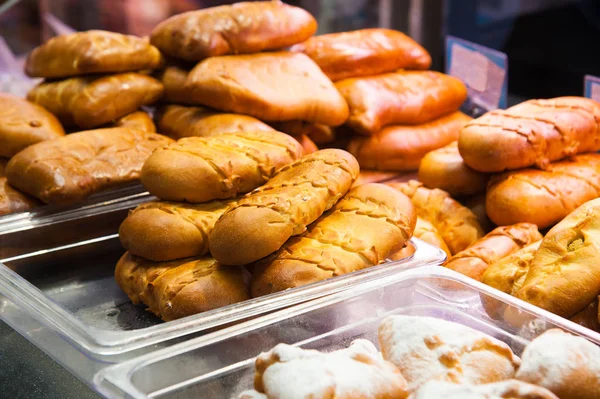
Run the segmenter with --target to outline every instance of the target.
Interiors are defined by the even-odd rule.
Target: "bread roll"
[[[535,225],[527,223],[521,223],[513,225],[499,227],[493,230],[464,250],[456,254],[447,261],[444,266],[481,282],[483,275],[489,266],[495,262],[513,253],[526,246],[542,239],[542,236]]]
[[[124,128],[109,128],[75,133],[56,139],[37,143],[25,149],[11,159],[6,168],[6,173],[9,183],[16,188],[40,199],[46,203],[72,203],[83,199],[95,193],[117,185],[135,181],[139,178],[143,163],[155,149],[168,143],[172,140],[157,134]]]
[[[0,157],[12,157],[23,149],[31,145],[39,142],[64,136],[65,133],[62,126],[55,116],[43,108],[30,102],[7,93],[0,93]]]
[[[451,196],[467,196],[476,194],[485,193],[489,175],[474,170],[466,166],[458,150],[457,141],[453,141],[449,145],[432,151],[428,153],[422,158],[418,171],[419,180],[428,188],[438,188],[448,192]]]
[[[458,143],[458,147],[461,155],[468,166],[481,172],[500,172],[534,166],[545,169],[553,162],[578,153],[593,152],[600,149],[600,104],[590,99],[579,97],[560,97],[547,100],[529,100],[505,110],[492,111],[472,121],[461,130]]]
[[[517,379],[544,387],[551,391],[561,399],[597,399],[600,391],[600,348],[594,344],[581,337],[575,336],[558,329],[551,329],[533,340],[525,349],[522,355],[522,363],[516,375]]]
[[[293,46],[291,50],[305,53],[316,62],[326,75],[333,81],[354,77],[371,76],[393,71],[401,68],[408,69],[428,69],[431,64],[431,56],[423,47],[411,38],[401,32],[395,30],[379,28],[373,28],[346,32],[326,34],[312,37],[304,42]]]
[[[135,111],[118,119],[113,123],[114,127],[118,127],[136,129],[142,130],[146,132],[152,133],[156,133],[156,127],[152,119],[148,113],[144,111]]]
[[[417,218],[416,226],[413,235],[413,237],[420,239],[440,249],[445,252],[448,259],[451,255],[450,251],[437,229],[429,222],[421,218]],[[405,245],[405,247],[388,257],[390,260],[395,261],[404,259],[414,254],[415,250],[413,246]]]
[[[151,33],[151,43],[167,54],[188,61],[198,61],[205,58],[230,54],[243,54],[284,48],[303,41],[312,36],[317,31],[317,23],[313,16],[301,8],[288,5],[278,1],[261,1],[257,2],[242,2],[183,13],[171,17],[157,25]]]
[[[409,197],[415,207],[418,216],[430,222],[436,227],[449,248],[451,253],[455,254],[463,250],[485,235],[475,215],[468,209],[453,199],[444,191],[437,189],[430,190],[424,187],[418,181],[410,180],[412,181],[402,183],[394,182],[386,184],[400,191]]]
[[[398,71],[398,72],[362,78],[355,78],[347,79],[337,82],[336,86],[348,104],[350,111],[350,115],[347,122],[348,126],[358,133],[366,135],[371,135],[380,131],[383,127],[391,125],[416,125],[432,121],[440,117],[458,110],[468,95],[466,87],[460,80],[451,76],[431,71]]]
[[[15,189],[8,184],[6,177],[2,177],[0,172],[0,216],[17,212],[24,212],[41,205],[41,203],[35,199]]]
[[[306,135],[302,135],[298,136],[291,136],[293,137],[300,143],[304,150],[304,154],[310,154],[319,150],[315,143]]]
[[[307,231],[300,235],[289,239],[277,253],[258,262],[253,269],[252,275],[251,294],[255,297],[319,281],[377,265],[402,248],[411,237],[416,224],[416,216],[410,200],[399,192],[380,184],[374,183],[359,186],[352,189],[329,211],[308,227]]]
[[[534,223],[541,229],[554,225],[583,203],[600,196],[600,154],[585,154],[572,157],[566,160],[548,165],[547,170],[527,169],[509,172],[492,177],[487,191],[486,206],[487,212],[491,220],[497,224],[524,222]]]
[[[88,31],[62,35],[52,38],[32,51],[26,60],[25,71],[30,77],[60,78],[99,73],[115,73],[159,68],[163,65],[164,60],[159,50],[150,44],[147,39],[134,36],[99,30],[92,30]]]
[[[440,148],[457,139],[460,128],[472,118],[462,113],[457,111],[430,122],[415,126],[389,126],[369,137],[355,137],[350,141],[348,149],[357,159],[362,168],[392,171],[418,171],[422,158],[431,151]]]
[[[275,174],[276,170],[302,157],[303,149],[297,141],[288,135],[274,131],[265,132],[255,131],[253,132],[231,133],[208,137],[189,137],[181,139],[175,143],[156,150],[144,164],[141,176],[142,183],[150,193],[164,200],[193,202],[198,203],[218,199],[232,198],[240,194],[246,193],[262,185]]]
[[[217,220],[232,202],[232,200],[221,201],[217,200],[201,204],[193,204],[156,201],[140,205],[130,212],[119,228],[119,237],[122,244],[132,255],[140,256],[153,261],[165,261],[194,256],[202,256],[208,254],[208,236]]]
[[[91,128],[100,126],[135,111],[141,106],[153,103],[160,98],[163,88],[161,83],[149,76],[137,73],[124,73],[124,74],[96,77],[82,77],[70,78],[65,80],[44,82],[32,89],[28,94],[27,99],[46,108],[59,118],[63,124],[71,126],[75,125],[81,128]]]
[[[272,52],[247,55],[212,57],[201,62],[190,72],[186,85],[190,88],[192,100],[198,104],[224,111],[246,114],[265,121],[279,121],[302,120],[332,126],[342,125],[348,117],[348,106],[340,94],[331,82],[311,59],[304,54],[288,52]]]
[[[156,73],[155,76],[163,85],[164,89],[161,100],[166,103],[177,104],[191,104],[190,94],[189,89],[186,88],[185,85],[189,72],[194,65],[186,65],[178,63],[171,63],[166,68]]]
[[[560,399],[551,392],[544,388],[513,379],[493,383],[478,385],[472,385],[464,384],[460,385],[442,381],[431,381],[425,384],[409,398],[412,399]]]
[[[278,250],[290,237],[304,233],[306,227],[334,205],[350,188],[358,176],[359,168],[355,159],[347,152],[335,149],[326,149],[305,156],[293,163],[279,169],[268,182],[241,199],[220,218],[209,236],[209,246],[211,254],[222,264],[231,265],[244,265],[258,260]]]
[[[148,310],[165,321],[169,321],[233,304],[249,299],[243,268],[221,266],[212,257],[189,258],[166,262],[152,262],[126,252],[118,261],[115,271],[115,278],[118,285],[128,296],[134,304],[143,303],[148,306]]]
[[[291,135],[297,137],[303,135],[307,136],[317,144],[328,144],[333,142],[336,138],[334,129],[329,126],[302,121],[288,121],[286,122],[274,122],[270,124],[277,130]]]

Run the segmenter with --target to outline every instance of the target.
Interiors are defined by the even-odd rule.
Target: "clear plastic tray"
[[[377,345],[377,329],[382,317],[391,314],[415,315],[435,317],[463,324],[491,335],[505,342],[519,355],[531,339],[550,328],[559,327],[585,337],[600,345],[599,334],[525,303],[447,269],[438,266],[415,269],[363,284],[355,289],[344,291],[262,317],[162,350],[101,370],[94,379],[94,388],[109,398],[235,398],[237,394],[252,387],[255,357],[279,343],[285,343],[325,351],[341,349],[357,338],[366,338]],[[501,321],[490,319],[482,308],[480,297],[519,309],[527,315],[521,326],[510,326]]]

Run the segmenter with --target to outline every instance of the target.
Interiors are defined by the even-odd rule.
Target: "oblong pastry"
[[[164,60],[159,50],[150,44],[147,39],[130,35],[125,35],[113,32],[98,30],[87,31],[56,36],[35,49],[28,55],[25,66],[25,71],[30,77],[60,78],[99,73],[113,73],[151,69],[157,69],[163,65]]]
[[[443,381],[430,381],[421,386],[410,398],[413,399],[560,399],[548,390],[542,387],[527,383],[518,380],[510,379],[510,380],[478,385],[460,384],[456,384]]]
[[[2,177],[0,172],[0,216],[17,212],[23,212],[42,205],[42,203],[32,197],[20,192],[8,184],[6,177]]]
[[[233,304],[249,299],[243,268],[221,266],[212,257],[189,258],[165,262],[152,262],[126,252],[118,261],[115,271],[115,278],[118,285],[128,296],[134,304],[144,303],[151,312],[165,321],[169,321]]]
[[[428,69],[431,64],[431,56],[421,45],[405,34],[396,30],[379,28],[371,28],[352,31],[314,36],[302,43],[293,46],[291,50],[305,53],[316,62],[326,75],[333,81],[354,77],[371,76],[393,71],[399,69]]]
[[[332,127],[321,124],[312,123],[304,121],[288,121],[286,122],[274,122],[270,124],[277,130],[291,135],[297,137],[302,135],[306,135],[317,144],[328,144],[334,141],[336,137],[334,130]]]
[[[250,115],[265,121],[279,121],[302,120],[332,126],[342,125],[348,117],[348,106],[333,84],[309,57],[301,53],[283,52],[270,52],[247,55],[212,57],[200,62],[189,74],[186,85],[190,90],[191,98],[195,103],[224,111]],[[222,79],[225,74],[228,79]]]
[[[161,99],[162,102],[172,104],[191,104],[189,89],[185,87],[188,75],[194,65],[186,65],[178,63],[173,63],[172,60],[167,67],[157,72],[154,76],[163,84],[164,90]]]
[[[156,148],[163,146],[173,140],[158,134],[124,128],[108,128],[70,134],[64,137],[35,144],[20,152],[10,160],[6,168],[6,175],[10,184],[16,188],[41,200],[46,203],[70,203],[81,200],[97,192],[122,184],[135,181],[139,178],[143,163]]]
[[[415,125],[429,122],[440,117],[458,110],[468,95],[466,87],[460,80],[451,76],[431,71],[399,71],[370,77],[346,79],[336,83],[337,88],[348,104],[350,112],[347,125],[359,134],[371,135],[380,131],[383,127],[391,125]]]
[[[451,196],[467,196],[481,193],[485,193],[487,184],[490,176],[467,167],[458,150],[458,145],[456,140],[446,146],[432,151],[426,154],[422,159],[419,166],[418,171],[419,180],[428,188],[438,188],[448,192]]]
[[[343,150],[325,149],[305,156],[294,162],[281,168],[263,185],[242,198],[225,212],[217,222],[209,237],[210,252],[220,263],[230,265],[244,265],[258,260],[276,251],[292,236],[302,234],[308,225],[313,222],[347,193],[358,176],[359,166],[353,156]]]
[[[123,247],[133,255],[139,256],[154,261],[165,261],[194,256],[202,256],[208,254],[208,236],[214,225],[233,200],[216,200],[200,204],[194,204],[159,201],[150,202],[140,205],[130,212],[119,228],[119,237]]]
[[[437,229],[428,221],[422,218],[418,217],[417,218],[416,226],[414,230],[413,237],[417,238],[440,249],[445,252],[447,257],[451,257],[450,251]],[[389,256],[389,260],[400,260],[405,258],[413,253],[414,249],[409,246],[406,246],[399,251]]]
[[[209,137],[188,137],[179,140],[175,143],[156,150],[145,163],[142,169],[141,180],[146,189],[152,194],[163,200],[192,202],[196,203],[219,199],[231,198],[250,191],[260,186],[273,176],[278,169],[300,158],[304,151],[300,144],[290,136],[276,131],[255,131],[249,132],[223,134]]]
[[[445,191],[437,189],[430,190],[426,188],[419,182],[412,180],[408,182],[392,182],[386,184],[400,191],[409,197],[415,207],[418,216],[430,222],[436,227],[449,248],[451,253],[455,254],[465,249],[484,235],[484,233],[475,215],[471,210],[463,206],[448,195]]]
[[[293,137],[298,141],[303,148],[304,150],[304,154],[310,154],[319,150],[319,149],[313,141],[306,135],[302,135],[298,136],[291,136]]]
[[[512,225],[498,227],[490,232],[467,248],[451,257],[444,266],[481,282],[484,273],[490,265],[497,261],[526,246],[542,239],[542,236],[535,225],[528,223],[520,223]]]
[[[135,111],[143,105],[152,104],[160,98],[163,90],[162,84],[152,77],[138,73],[123,73],[123,74],[95,77],[78,77],[57,81],[44,82],[32,89],[27,96],[28,100],[43,106],[59,118],[63,124],[71,126],[75,125],[81,128],[91,128],[100,126]]]
[[[362,168],[390,171],[417,171],[422,160],[429,152],[444,146],[457,139],[459,131],[471,118],[461,112],[457,111],[420,125],[412,126],[388,126],[368,137],[353,137],[348,146],[348,151],[355,156]]]
[[[589,200],[600,197],[600,154],[585,154],[571,157],[560,162],[550,164],[545,171],[534,168],[508,172],[493,176],[490,181],[486,197],[486,207],[488,215],[493,222],[500,225],[508,223],[527,222],[536,224],[540,229],[553,225],[561,220],[576,208]]]
[[[65,134],[63,127],[55,116],[42,107],[13,95],[5,93],[0,93],[0,157],[6,157],[10,158],[26,147],[44,140],[48,140],[64,136]]]
[[[352,189],[330,210],[309,226],[306,232],[285,242],[279,251],[253,265],[251,291],[253,297],[259,296],[319,281],[377,265],[402,248],[412,236],[416,221],[416,215],[410,200],[400,193],[384,185],[373,183],[359,186]]]
[[[135,111],[120,118],[116,120],[113,124],[114,127],[118,127],[136,129],[142,130],[146,132],[152,133],[156,133],[156,127],[152,119],[148,113],[144,111]]]
[[[383,182],[397,178],[399,174],[395,172],[389,172],[373,170],[367,170],[361,169],[359,176],[356,181],[354,185],[356,186],[367,183],[378,183]]]
[[[150,42],[166,54],[188,61],[198,61],[205,58],[229,54],[257,53],[266,50],[281,49],[303,41],[312,36],[317,31],[317,22],[311,14],[301,8],[288,5],[278,1],[259,1],[255,2],[239,2],[235,4],[212,7],[201,10],[187,12],[170,17],[156,26],[151,33]]]
[[[600,149],[600,103],[583,97],[560,97],[546,100],[529,100],[504,110],[491,111],[467,124],[460,132],[458,147],[461,155],[468,166],[482,172],[500,172],[534,166],[544,169],[548,167],[550,163],[578,153],[594,152]]]

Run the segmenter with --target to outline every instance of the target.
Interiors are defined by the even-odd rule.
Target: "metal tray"
[[[149,354],[102,370],[94,377],[94,389],[109,398],[156,398],[167,399],[198,398],[234,398],[243,390],[252,388],[255,356],[279,343],[285,343],[325,351],[340,349],[356,339],[365,338],[377,345],[377,328],[382,318],[390,314],[414,315],[435,317],[463,324],[491,335],[505,342],[519,355],[530,340],[550,328],[558,327],[587,338],[600,345],[600,334],[584,328],[442,267],[427,267],[408,271],[364,284],[355,289],[341,292],[268,315]],[[522,325],[514,327],[488,317],[481,305],[481,297],[518,309],[530,317]]]

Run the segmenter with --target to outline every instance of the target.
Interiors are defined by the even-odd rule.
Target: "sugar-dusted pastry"
[[[544,388],[517,380],[511,379],[509,380],[479,385],[461,384],[456,384],[444,381],[431,381],[425,384],[409,397],[412,399],[559,399],[555,394]]]
[[[136,129],[145,131],[151,133],[156,133],[156,127],[150,115],[147,112],[139,110],[141,111],[136,111],[117,119],[113,124],[114,127],[120,127]]]

